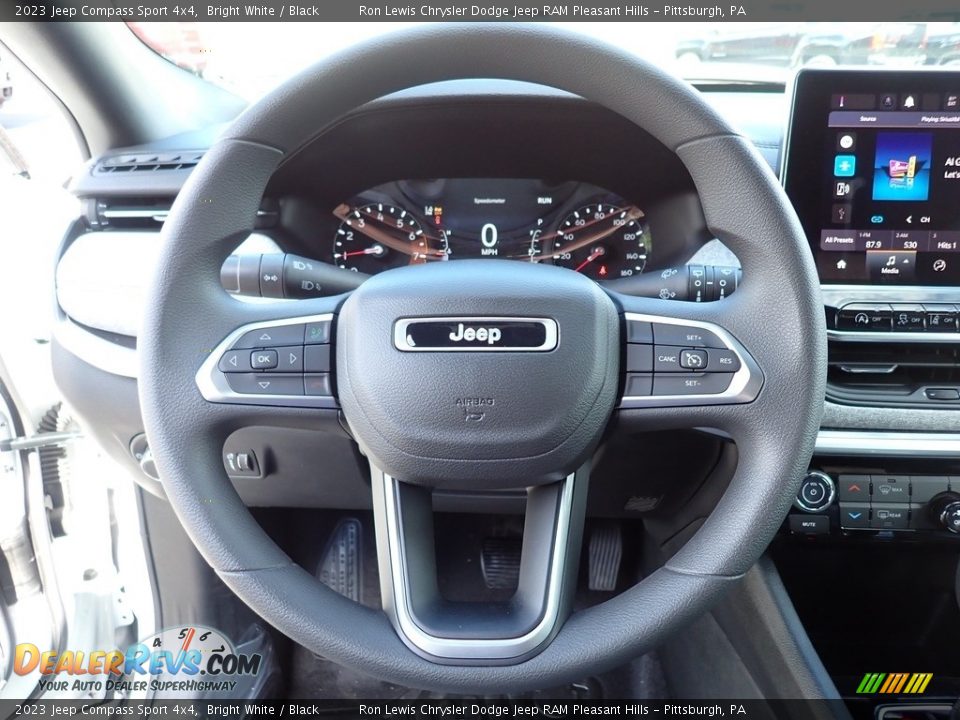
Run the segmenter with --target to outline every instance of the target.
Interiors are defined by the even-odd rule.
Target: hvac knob
[[[953,492],[942,492],[932,498],[928,505],[929,510],[934,521],[951,532],[956,533],[960,533],[960,494]]]
[[[835,484],[829,475],[820,471],[812,470],[804,477],[793,505],[801,510],[811,513],[821,512],[829,507],[833,503],[836,493]]]

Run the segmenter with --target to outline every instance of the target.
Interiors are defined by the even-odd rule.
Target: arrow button
[[[304,387],[302,375],[284,374],[230,373],[225,376],[230,387],[234,392],[240,395],[300,396],[304,396]]]

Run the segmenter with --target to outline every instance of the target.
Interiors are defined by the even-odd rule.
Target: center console
[[[954,597],[954,575],[960,550],[960,314],[960,79],[956,72],[830,69],[800,71],[795,83],[781,177],[809,241],[821,283],[828,342],[827,413],[810,471],[804,480],[774,555],[795,606],[842,696],[866,703],[857,688],[865,671],[880,659],[894,663],[913,662],[935,673],[924,701],[960,693],[960,663],[952,649],[929,638],[917,644],[927,630],[921,618],[935,618],[943,627],[960,628],[960,610]],[[895,595],[902,606],[904,591],[916,598],[894,632],[885,632],[882,643],[863,642],[864,635],[889,623],[883,598]],[[821,610],[827,595],[834,607],[859,608],[857,613],[827,618]]]

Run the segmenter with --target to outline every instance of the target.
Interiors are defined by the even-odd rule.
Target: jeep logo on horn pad
[[[481,351],[544,352],[556,349],[558,342],[558,326],[552,318],[448,317],[444,318],[405,318],[396,321],[394,328],[394,344],[399,350],[409,352],[450,352]]]

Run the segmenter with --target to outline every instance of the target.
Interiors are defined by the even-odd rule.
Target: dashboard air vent
[[[827,397],[832,401],[844,404],[876,407],[899,406],[960,409],[960,344],[857,342],[831,340],[828,353],[829,363]]]
[[[191,169],[196,166],[205,152],[196,150],[186,150],[161,153],[150,152],[146,153],[127,153],[104,157],[99,160],[94,169],[94,174],[100,174],[130,172],[151,172],[167,170],[178,170]]]

